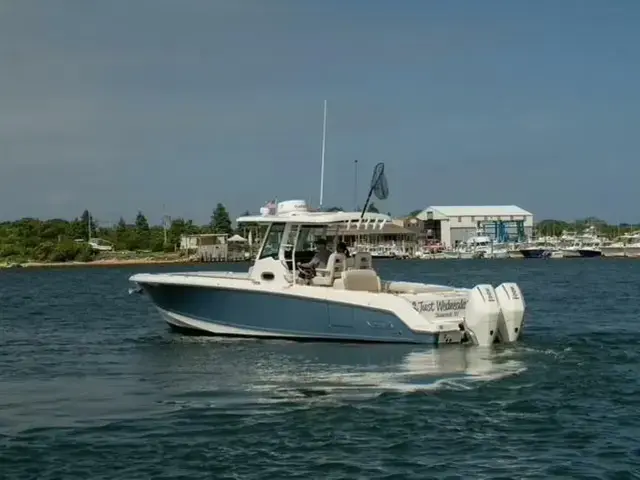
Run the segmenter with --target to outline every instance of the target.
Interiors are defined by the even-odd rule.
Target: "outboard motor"
[[[465,311],[464,332],[470,336],[474,344],[481,346],[490,346],[494,343],[497,333],[498,322],[500,315],[500,306],[497,299],[496,292],[492,285],[477,285],[470,291]]]
[[[498,336],[501,343],[509,343],[517,341],[521,334],[524,320],[525,303],[519,286],[515,283],[503,283],[497,287],[496,292],[501,311],[498,326]]]

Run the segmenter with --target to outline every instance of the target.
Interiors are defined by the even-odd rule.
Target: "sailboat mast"
[[[320,198],[319,203],[320,209],[322,209],[323,201],[324,181],[325,159],[326,132],[327,116],[327,100],[324,100],[323,130],[322,144],[321,165],[320,193]]]

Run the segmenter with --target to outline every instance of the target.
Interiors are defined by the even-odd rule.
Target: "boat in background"
[[[640,257],[640,230],[622,235],[612,242],[604,242],[601,248],[603,256],[608,257],[626,257],[635,258]]]
[[[551,243],[545,238],[542,238],[537,240],[530,244],[522,246],[518,250],[522,257],[532,259],[548,258],[552,258],[557,249],[555,245]]]
[[[580,234],[575,236],[576,242],[573,248],[575,249],[581,258],[593,258],[602,256],[602,252],[601,248],[605,240],[599,236],[594,225],[588,227],[585,231]]]

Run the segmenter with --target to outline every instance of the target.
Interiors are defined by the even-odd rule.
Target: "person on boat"
[[[326,239],[321,238],[316,241],[316,252],[313,258],[309,262],[297,264],[297,268],[300,274],[300,277],[306,280],[309,280],[315,276],[315,270],[318,268],[326,268],[331,252],[328,251]]]
[[[316,252],[313,258],[309,262],[300,264],[304,268],[326,268],[329,258],[331,254],[327,247],[327,241],[323,238],[319,238],[316,242]]]
[[[336,252],[345,255],[346,258],[350,258],[350,254],[346,244],[345,242],[339,242],[336,248]]]

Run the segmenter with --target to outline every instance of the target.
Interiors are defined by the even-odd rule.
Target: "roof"
[[[381,229],[371,230],[368,233],[378,235],[403,235],[416,236],[417,232],[392,223],[386,223]],[[366,230],[365,232],[356,230],[338,230],[336,233],[335,229],[331,229],[326,232],[328,236],[334,235],[337,233],[342,236],[359,235],[367,235]]]
[[[224,237],[228,236],[228,234],[218,233],[195,233],[193,234],[185,234],[181,235],[181,237],[190,238],[197,238],[216,237]]]
[[[264,224],[285,222],[284,223],[327,225],[339,223],[354,222],[358,222],[361,216],[361,212],[320,212],[298,211],[289,211],[291,212],[269,215],[265,215],[243,216],[236,219],[236,223],[260,223]],[[373,213],[366,213],[363,218],[363,222],[377,222],[382,223],[387,222],[391,222],[391,217],[385,214]]]
[[[503,205],[501,206],[433,206],[429,207],[416,216],[419,219],[426,220],[427,213],[433,213],[435,217],[439,216],[445,218],[465,216],[533,216],[533,214],[515,205]]]

